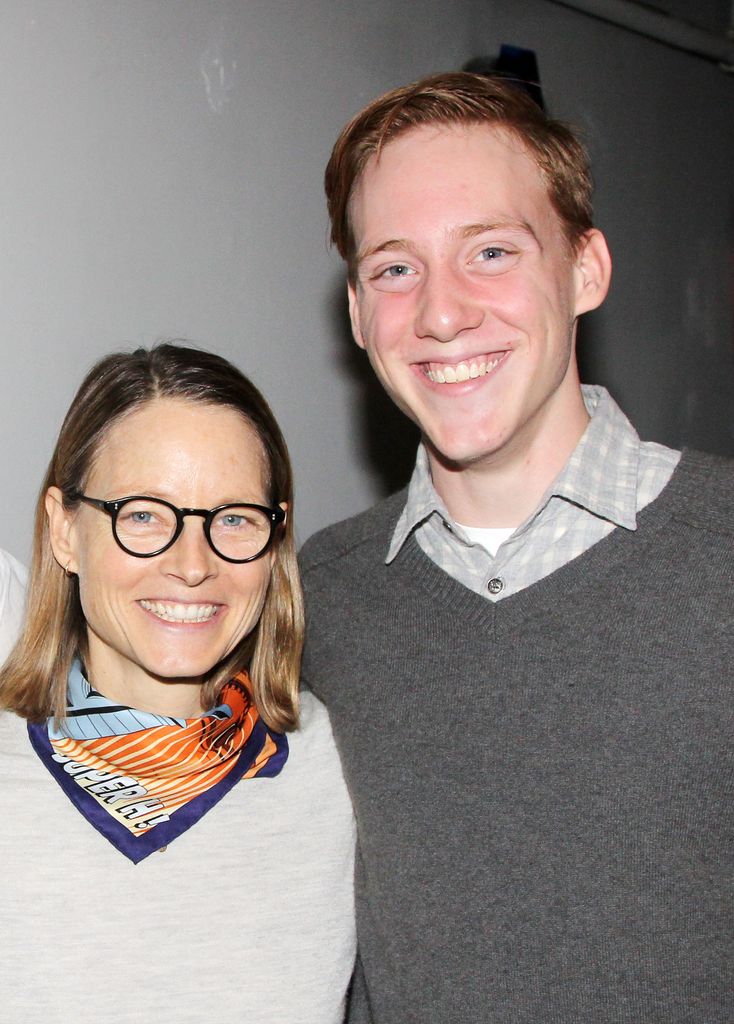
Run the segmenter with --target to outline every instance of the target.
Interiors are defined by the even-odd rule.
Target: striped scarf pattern
[[[35,751],[75,806],[118,850],[136,863],[185,832],[240,780],[275,776],[281,771],[288,755],[287,737],[268,728],[262,721],[254,701],[251,682],[245,671],[238,674],[222,688],[219,705],[206,715],[191,719],[171,718],[115,704],[93,689],[76,663],[69,677],[67,716],[61,721],[29,725],[29,735]]]

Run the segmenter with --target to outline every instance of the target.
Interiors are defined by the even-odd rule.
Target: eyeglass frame
[[[205,538],[212,551],[224,561],[235,564],[245,564],[261,558],[272,547],[277,527],[285,521],[286,515],[285,510],[278,505],[273,507],[247,502],[229,502],[211,509],[189,508],[180,508],[162,498],[154,498],[149,495],[132,495],[119,499],[109,500],[97,499],[76,491],[72,496],[72,500],[85,502],[110,516],[113,539],[125,553],[137,558],[150,558],[158,556],[171,548],[179,538],[184,528],[184,519],[189,516],[199,516],[204,520],[202,525]],[[151,501],[164,505],[172,511],[176,518],[176,528],[170,540],[162,547],[153,552],[143,553],[132,551],[123,544],[117,535],[117,520],[120,512],[125,505],[131,501]],[[254,509],[267,515],[270,525],[270,535],[262,551],[243,559],[237,559],[222,554],[215,546],[211,538],[211,525],[216,515],[228,508],[241,508]]]

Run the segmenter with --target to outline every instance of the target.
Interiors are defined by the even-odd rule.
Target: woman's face
[[[114,540],[109,515],[84,503],[70,515],[62,509],[54,488],[47,499],[55,554],[60,563],[78,574],[81,603],[87,623],[88,647],[87,674],[92,685],[107,697],[138,708],[182,717],[199,713],[201,678],[251,631],[259,619],[270,579],[272,556],[270,552],[254,562],[239,564],[225,562],[208,546],[200,517],[187,517],[182,534],[170,549],[152,558],[138,558],[125,553]],[[182,399],[156,399],[122,418],[99,448],[84,494],[104,501],[140,494],[164,499],[179,507],[209,509],[232,501],[267,504],[263,448],[252,427],[235,410]]]

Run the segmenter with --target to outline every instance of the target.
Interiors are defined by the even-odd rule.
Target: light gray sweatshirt
[[[211,1021],[251,1024],[340,1024],[354,956],[353,895],[353,819],[325,710],[311,694],[303,694],[302,729],[289,735],[290,756],[278,777],[242,781],[186,833],[136,866],[121,854],[81,816],[32,750],[24,721],[9,713],[0,714],[0,867],[4,890],[0,906],[0,1021],[4,1024],[200,1024]]]

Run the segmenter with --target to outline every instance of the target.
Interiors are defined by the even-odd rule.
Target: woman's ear
[[[598,229],[590,229],[580,240],[576,251],[575,266],[576,291],[575,298],[575,312],[577,316],[596,308],[604,301],[609,288],[611,277],[611,258],[604,235]]]
[[[64,507],[62,491],[56,486],[47,489],[45,500],[45,507],[48,520],[50,541],[54,556],[59,565],[68,573],[74,573],[78,571],[78,565],[74,548],[72,527],[75,516]]]

